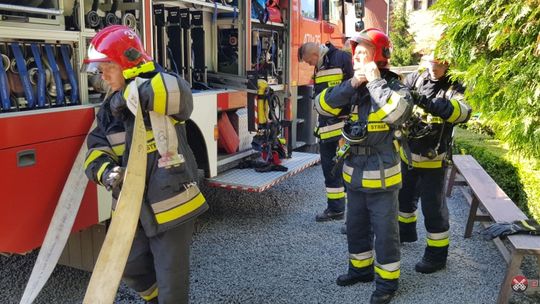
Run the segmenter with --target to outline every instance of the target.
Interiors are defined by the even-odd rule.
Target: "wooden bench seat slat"
[[[501,200],[503,199],[485,199],[481,199],[482,204],[486,210],[488,212],[495,222],[511,222],[517,220],[528,219],[526,215],[509,199]]]
[[[508,236],[508,239],[512,245],[517,251],[524,252],[527,254],[540,254],[540,236],[534,236],[521,234],[517,234]]]
[[[455,155],[453,158],[454,165],[450,173],[446,191],[446,195],[450,196],[453,186],[456,185],[456,174],[458,171],[465,181],[469,190],[463,191],[467,199],[471,206],[465,232],[465,238],[470,237],[472,232],[474,222],[481,220],[484,216],[479,216],[480,206],[484,209],[495,222],[511,222],[517,220],[527,219],[527,217],[514,203],[485,171],[471,155]],[[503,255],[508,264],[508,266],[502,283],[497,301],[498,304],[507,304],[511,293],[510,285],[513,277],[519,273],[522,260],[525,255],[536,255],[538,261],[540,261],[540,237],[520,234],[507,236],[511,248],[507,248],[499,238],[493,239],[496,245]]]

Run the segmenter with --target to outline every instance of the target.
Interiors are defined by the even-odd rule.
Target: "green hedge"
[[[487,135],[475,133],[461,128],[457,128],[454,149],[454,154],[469,154],[473,156],[486,171],[505,192],[528,216],[540,221],[540,161],[533,159],[528,159],[509,151],[506,144]]]

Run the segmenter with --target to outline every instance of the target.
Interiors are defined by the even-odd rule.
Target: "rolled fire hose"
[[[106,15],[104,20],[105,26],[119,24],[120,22],[119,18],[116,16],[116,12],[118,8],[118,5],[119,1],[117,0],[113,0],[112,4],[111,9]]]
[[[25,60],[20,46],[18,42],[13,42],[11,45],[12,52],[15,58],[17,69],[21,83],[22,84],[28,108],[34,108],[36,103],[35,101],[33,89],[29,79]]]
[[[3,54],[1,54],[2,60],[2,68],[6,73],[10,67],[11,63],[11,61],[7,55]]]
[[[136,30],[137,28],[137,21],[136,16],[130,13],[125,13],[122,18],[122,24],[132,29],[132,30]]]
[[[32,57],[33,62],[31,64],[36,65],[29,70],[29,79],[32,84],[36,86],[37,98],[37,103],[38,107],[44,107],[46,104],[46,88],[47,84],[50,80],[50,73],[48,74],[41,61],[41,54],[38,45],[35,43],[31,43],[31,50],[34,57]],[[31,66],[30,65],[27,60],[27,66]],[[46,79],[49,78],[49,80]]]
[[[98,14],[97,12],[99,5],[99,0],[94,0],[92,3],[92,7],[91,9],[85,16],[86,27],[97,29],[100,27],[101,23],[101,18]]]
[[[1,106],[2,110],[7,111],[11,109],[10,88],[6,72],[8,71],[10,63],[9,62],[9,57],[4,54],[1,54],[2,58],[0,61],[0,92]]]

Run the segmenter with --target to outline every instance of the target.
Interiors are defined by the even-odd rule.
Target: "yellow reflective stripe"
[[[522,220],[520,221],[522,225],[533,231],[538,229],[536,229],[536,228],[530,225],[529,224],[526,220]]]
[[[406,103],[402,101],[402,96],[395,92],[393,92],[389,99],[388,98],[387,103],[378,110],[372,113],[373,120],[394,122],[404,113],[407,107]],[[369,121],[369,115],[368,118]]]
[[[147,142],[146,149],[147,149],[147,153],[151,153],[155,151],[157,151],[157,146],[155,141],[153,140],[149,142]]]
[[[342,134],[342,133],[341,129],[337,129],[339,130],[336,130],[328,132],[320,132],[319,134],[321,139],[326,139],[334,137],[341,136]]]
[[[367,179],[362,179],[362,187],[367,188],[382,188],[382,181],[379,179],[375,180]],[[402,181],[402,176],[400,171],[398,174],[385,178],[385,183],[386,187],[392,186],[398,184]]]
[[[128,99],[131,86],[127,85],[125,88],[123,95],[124,98],[127,102],[127,98]]]
[[[413,223],[417,221],[417,216],[409,217],[404,217],[400,215],[398,217],[399,222],[406,223]]]
[[[163,224],[175,220],[192,212],[204,204],[206,200],[202,194],[203,193],[199,193],[196,197],[189,201],[179,206],[164,212],[156,214],[156,219],[159,224]]]
[[[467,121],[471,110],[469,106],[459,100],[455,99],[450,100],[450,101],[453,107],[453,111],[451,116],[447,119],[448,122],[455,123],[462,123]]]
[[[325,97],[327,90],[323,90],[323,92],[321,92],[319,100],[319,103],[322,109],[326,112],[335,116],[339,115],[339,114],[341,110],[340,108],[334,108],[327,104],[325,100]]]
[[[87,157],[84,164],[84,169],[87,169],[90,164],[91,163],[98,158],[104,155],[109,155],[105,152],[100,150],[95,149],[94,151],[93,149]]]
[[[146,133],[146,140],[149,141],[153,139],[154,138],[153,131],[151,130],[147,130]]]
[[[351,179],[352,179],[351,175],[350,175],[345,172],[343,172],[342,175],[343,178],[346,182],[351,183]]]
[[[112,146],[112,149],[115,154],[115,155],[120,156],[122,156],[125,150],[125,144],[119,144],[121,145]]]
[[[363,170],[363,178],[366,179],[381,179],[381,174],[380,170],[372,170],[374,171],[369,170],[365,170],[364,172]],[[384,176],[387,177],[395,175],[400,172],[401,172],[401,167],[400,163],[397,163],[397,164],[391,167],[384,169]]]
[[[103,173],[110,163],[111,162],[105,162],[107,163],[103,163],[99,169],[96,176],[99,184],[103,185],[101,178]]]
[[[344,77],[343,74],[335,74],[337,75],[332,75],[320,76],[315,78],[315,83],[317,84],[325,82],[337,81],[341,82],[342,81]]]
[[[368,125],[368,132],[374,132],[389,131],[390,129],[389,125],[383,122],[369,122]]]
[[[139,293],[139,294],[143,300],[144,299],[145,301],[149,301],[157,297],[158,295],[158,289],[156,284],[155,284],[150,288],[154,288],[153,289],[151,293],[148,293],[148,291],[143,292]]]
[[[330,199],[340,199],[345,197],[345,193],[343,192],[339,192],[341,193],[327,193],[327,198]]]
[[[416,168],[423,168],[428,169],[441,168],[442,166],[442,158],[441,160],[417,161],[413,160],[412,166]],[[400,156],[403,161],[407,164],[409,164],[409,163],[402,147],[400,150]]]
[[[153,111],[157,113],[165,115],[167,107],[167,93],[161,73],[159,73],[151,79],[151,84],[153,92]]]
[[[385,270],[378,266],[375,266],[375,271],[381,278],[386,279],[398,279],[400,276],[400,269],[398,269],[394,271],[389,271]]]
[[[364,268],[369,266],[373,264],[374,260],[374,258],[372,257],[367,259],[362,260],[350,259],[350,261],[353,267],[358,268]]]
[[[343,165],[343,169],[342,176],[343,178],[346,182],[351,183],[352,176],[353,174],[354,168],[349,166],[346,164]]]
[[[429,115],[426,120],[429,123],[436,124],[440,124],[444,123],[444,120],[442,118],[435,116]]]
[[[177,120],[170,116],[167,117],[171,120],[171,123],[172,121],[173,125],[180,124],[185,124],[185,121],[181,121]]]
[[[334,87],[338,85],[343,81],[339,80],[337,81],[332,81],[328,82],[328,87]]]
[[[444,247],[449,246],[449,238],[442,239],[438,240],[434,240],[427,238],[427,245],[430,247]]]
[[[461,115],[461,107],[458,101],[454,99],[453,99],[450,101],[453,107],[453,111],[451,115],[447,120],[450,122],[455,122]]]

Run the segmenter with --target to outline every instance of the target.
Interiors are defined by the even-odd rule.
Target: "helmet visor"
[[[94,75],[101,74],[100,64],[103,62],[84,62],[82,66],[81,67],[81,72],[84,73],[92,74]]]

